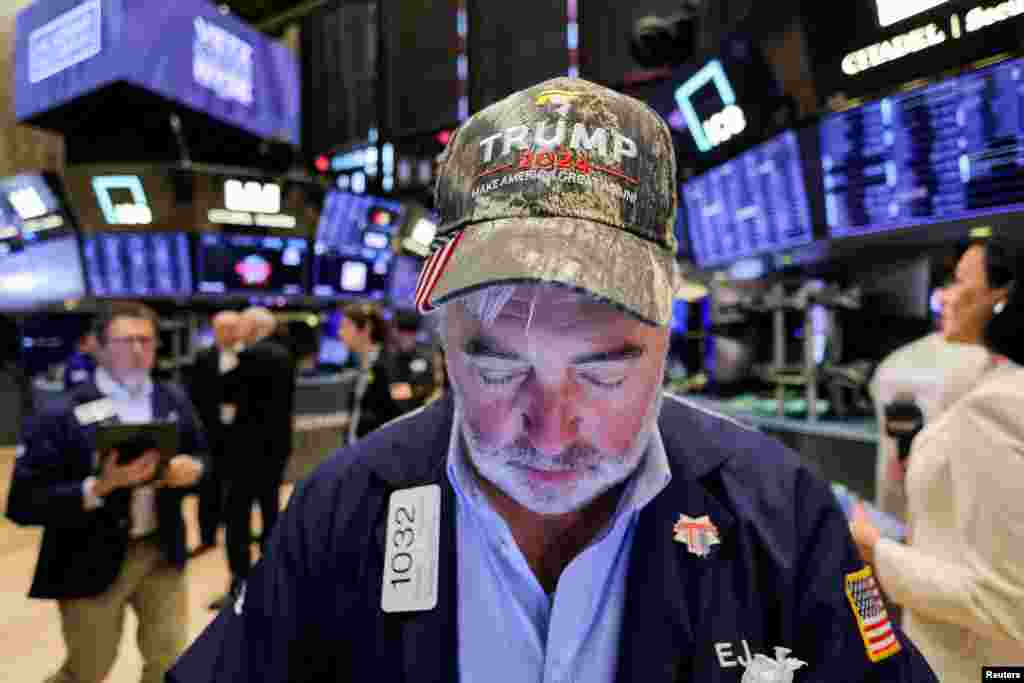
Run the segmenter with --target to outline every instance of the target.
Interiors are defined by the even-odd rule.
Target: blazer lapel
[[[689,681],[695,655],[694,648],[701,625],[701,615],[714,608],[712,591],[704,589],[705,580],[727,562],[730,533],[735,524],[735,516],[721,504],[713,492],[717,466],[722,460],[704,453],[681,452],[667,439],[665,444],[672,468],[673,480],[641,513],[636,528],[626,589],[626,601],[617,678],[619,682],[669,683]],[[719,544],[710,544],[708,556],[699,556],[684,542],[676,540],[675,526],[682,514],[697,520],[706,515],[716,528]]]
[[[457,574],[454,493],[447,481],[439,481],[442,491],[442,517],[439,554],[438,603],[436,609],[404,615],[401,630],[404,681],[411,683],[446,683],[458,680],[457,602]]]
[[[381,614],[382,619],[392,622],[394,630],[389,631],[400,635],[402,681],[410,683],[449,683],[458,679],[456,518],[454,492],[447,478],[447,453],[453,421],[453,403],[448,399],[434,409],[446,411],[447,415],[434,434],[423,435],[425,459],[409,458],[407,453],[378,468],[375,473],[386,481],[391,491],[433,484],[441,487],[441,518],[438,555],[438,603],[436,608],[426,611],[395,614]],[[378,557],[384,558],[386,544],[387,504],[385,500],[383,513],[375,534]],[[417,461],[427,466],[418,468]]]

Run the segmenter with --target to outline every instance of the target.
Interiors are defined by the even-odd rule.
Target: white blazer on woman
[[[876,571],[883,590],[904,609],[904,627],[943,683],[966,683],[980,680],[982,666],[1024,665],[1024,368],[1010,363],[991,369],[978,384],[915,437],[906,481],[912,545],[908,546],[884,539],[875,548]]]

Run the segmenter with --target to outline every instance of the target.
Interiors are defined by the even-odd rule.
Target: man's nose
[[[579,435],[578,400],[578,392],[574,381],[567,380],[553,384],[548,384],[534,381],[529,389],[531,394],[528,409],[524,412],[525,430],[531,443],[537,450],[550,455],[561,453],[578,440]]]

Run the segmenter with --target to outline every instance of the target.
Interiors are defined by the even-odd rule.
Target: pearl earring
[[[994,305],[993,310],[994,315],[998,315],[1002,313],[1006,305],[1006,301],[999,301]]]

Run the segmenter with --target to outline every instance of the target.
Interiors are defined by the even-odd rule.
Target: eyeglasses
[[[127,336],[125,337],[110,337],[109,341],[111,345],[116,345],[123,348],[134,347],[136,344],[142,347],[142,349],[147,350],[154,348],[156,344],[156,338],[148,336]]]

